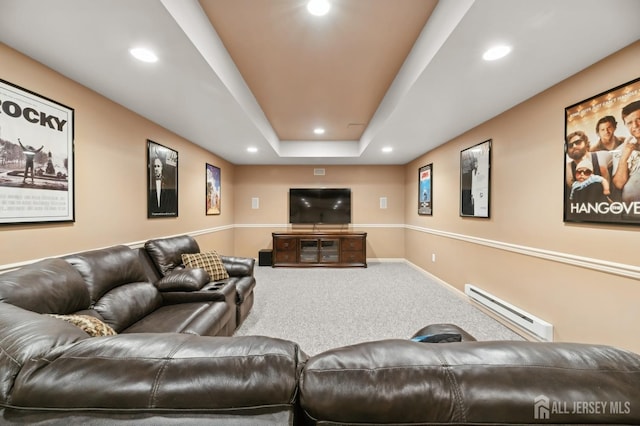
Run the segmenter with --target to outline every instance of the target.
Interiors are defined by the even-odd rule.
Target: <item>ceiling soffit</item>
[[[306,0],[200,0],[201,5],[241,74],[280,140],[284,141],[297,140],[352,141],[359,140],[426,23],[438,0],[363,0],[333,1],[329,14],[323,17],[315,17],[306,12]],[[327,132],[322,135],[313,135],[314,127],[323,127]]]

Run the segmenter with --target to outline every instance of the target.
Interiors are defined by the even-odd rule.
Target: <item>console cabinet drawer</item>
[[[360,263],[364,263],[366,262],[365,255],[360,251],[343,251],[341,254],[341,262],[344,263],[355,264]]]
[[[343,252],[348,251],[363,251],[363,240],[360,238],[346,237],[341,239],[341,249]]]
[[[275,255],[274,264],[279,263],[297,263],[297,254],[295,250],[291,250],[287,251],[276,251]]]
[[[274,240],[274,247],[278,250],[285,251],[289,250],[293,250],[295,254],[295,252],[299,239],[297,238],[288,238],[284,237],[286,238],[278,238]]]

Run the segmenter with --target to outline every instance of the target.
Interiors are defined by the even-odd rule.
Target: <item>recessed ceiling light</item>
[[[387,153],[389,153],[393,151],[393,148],[388,146],[382,148],[382,152]]]
[[[328,13],[331,6],[328,0],[310,0],[307,4],[307,8],[309,12],[313,15],[318,16],[322,16]]]
[[[158,58],[155,53],[148,49],[144,48],[133,48],[129,50],[129,51],[132,56],[141,61],[151,63],[157,62]]]
[[[511,47],[504,45],[498,45],[500,46],[495,46],[487,50],[483,55],[483,60],[491,61],[499,59],[505,56],[511,52]]]
[[[248,146],[247,151],[251,153],[255,153],[259,150],[255,147],[249,147]]]
[[[316,128],[312,131],[317,135],[320,135],[325,133],[325,129],[320,127]]]

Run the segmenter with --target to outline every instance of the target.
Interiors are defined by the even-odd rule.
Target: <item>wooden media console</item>
[[[272,233],[273,239],[273,267],[367,267],[366,258],[366,233],[354,232],[313,232],[309,233],[297,232],[290,232],[286,233]]]

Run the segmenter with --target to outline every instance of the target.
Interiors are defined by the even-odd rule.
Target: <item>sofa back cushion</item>
[[[91,301],[91,308],[100,314],[104,321],[117,332],[119,332],[159,307],[162,302],[161,295],[154,285],[149,282],[137,252],[127,246],[116,246],[108,248],[84,252],[72,255],[65,258],[73,267],[77,269],[88,287]]]
[[[158,417],[143,424],[216,424],[220,425],[289,424],[275,421],[252,421],[251,414],[294,409],[299,374],[306,357],[294,342],[260,336],[244,336],[233,338],[218,338],[175,333],[137,333],[85,340],[64,351],[53,353],[45,359],[32,359],[21,371],[12,393],[12,404],[22,407],[53,407],[58,410],[91,409],[102,412],[112,411],[114,419],[100,424],[138,424],[134,421],[125,420],[140,410],[155,412]],[[217,422],[181,422],[181,414],[188,415],[196,410],[226,416]]]
[[[105,323],[112,327],[118,333],[125,329],[157,309],[162,305],[162,297],[157,289],[153,284],[146,282],[139,282],[120,286],[109,291],[95,303],[93,309],[98,312],[103,319]]]
[[[446,343],[418,343],[407,340],[386,340],[356,344],[323,352],[308,360],[301,375],[299,390],[302,409],[314,424],[365,424],[369,425],[408,424],[523,424],[542,423],[565,424],[640,424],[640,412],[632,407],[640,407],[640,355],[612,347],[586,344],[508,341]],[[598,413],[581,407],[577,412],[571,406],[578,401],[607,401],[624,401],[630,409],[603,410]],[[536,408],[541,404],[550,409],[555,403],[567,408],[538,417],[533,413],[546,414]]]
[[[108,248],[83,252],[65,257],[66,261],[70,263],[80,274],[88,287],[92,305],[109,291],[114,288],[126,284],[147,281],[146,276],[135,251],[125,246],[116,246]]]
[[[191,254],[200,252],[199,245],[193,237],[186,235],[180,236],[150,240],[145,243],[145,248],[150,257],[160,273],[163,276],[177,268],[183,268],[182,254]]]
[[[0,301],[12,304],[37,313],[45,313],[68,314],[87,308],[90,303],[89,293],[81,275],[63,259],[52,258],[43,260],[0,275]]]

